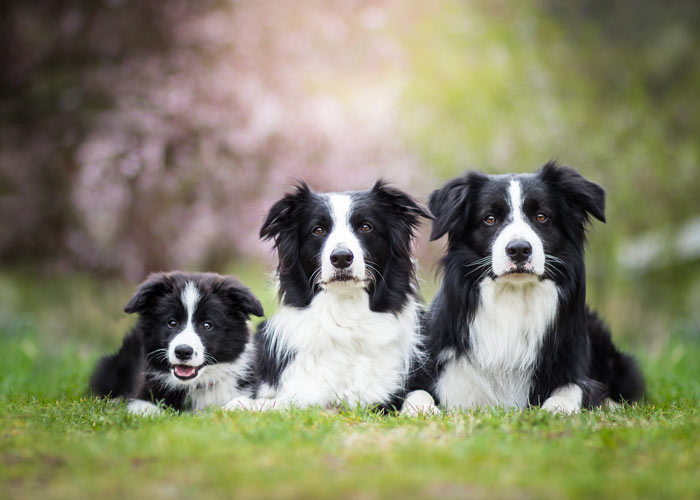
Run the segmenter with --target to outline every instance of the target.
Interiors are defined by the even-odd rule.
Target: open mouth
[[[189,380],[195,378],[198,374],[202,366],[194,366],[177,364],[171,366],[171,371],[175,377],[181,380]]]

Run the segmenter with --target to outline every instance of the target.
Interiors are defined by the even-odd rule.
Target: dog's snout
[[[354,257],[353,253],[348,249],[344,248],[334,249],[330,256],[331,263],[335,268],[340,269],[345,269],[351,265],[353,261]]]
[[[175,356],[180,360],[186,360],[192,357],[194,350],[191,346],[184,344],[180,344],[175,347],[174,352]]]
[[[505,248],[507,256],[515,263],[522,263],[528,260],[532,254],[532,245],[528,241],[522,240],[516,240],[510,242]]]

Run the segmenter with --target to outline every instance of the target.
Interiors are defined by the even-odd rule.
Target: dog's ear
[[[289,228],[294,216],[294,207],[301,201],[311,196],[312,192],[306,183],[302,181],[295,187],[294,191],[285,195],[272,206],[260,230],[259,237],[265,240],[274,239],[286,228]]]
[[[589,214],[602,222],[606,222],[605,213],[605,190],[599,185],[585,178],[573,168],[561,166],[560,168],[555,162],[549,162],[540,170],[539,174],[543,181],[548,184],[554,186],[557,192],[561,192],[564,200],[566,204],[578,209],[583,213],[585,220],[589,220]]]
[[[466,211],[466,205],[467,199],[476,183],[484,176],[476,172],[470,172],[461,177],[453,179],[439,189],[434,191],[429,198],[428,207],[434,217],[430,240],[432,241],[437,239],[448,233],[452,232],[461,225],[465,225],[467,216]]]
[[[144,312],[155,297],[164,293],[171,287],[172,281],[172,275],[167,273],[153,273],[144,282],[140,284],[137,290],[127,303],[124,309],[125,313],[140,313]]]
[[[418,202],[409,194],[399,189],[388,185],[384,180],[380,179],[374,185],[371,190],[372,195],[387,205],[391,206],[401,214],[409,219],[410,225],[414,226],[418,225],[420,217],[432,219],[433,217],[429,210]]]
[[[241,313],[246,319],[252,315],[259,317],[263,317],[264,313],[262,304],[252,292],[237,279],[231,276],[225,276],[220,278],[219,286],[230,305],[232,310],[236,313]]]

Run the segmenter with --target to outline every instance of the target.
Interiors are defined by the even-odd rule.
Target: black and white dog
[[[229,404],[230,409],[244,408],[257,410],[312,406],[356,405],[397,408],[406,394],[412,373],[424,362],[420,325],[423,308],[419,295],[412,249],[414,231],[422,218],[430,214],[407,194],[380,181],[367,191],[336,193],[315,193],[303,182],[273,206],[260,232],[261,238],[273,240],[279,261],[277,271],[281,309],[262,325],[256,337],[258,359],[256,401],[240,399]],[[422,406],[425,393],[420,392],[417,401]]]
[[[140,314],[136,326],[127,334],[119,351],[100,360],[92,376],[90,385],[92,392],[103,397],[122,398],[128,400],[128,410],[132,413],[148,415],[160,412],[159,404],[179,410],[195,410],[214,405],[222,406],[241,394],[250,394],[254,349],[247,323],[250,315],[263,316],[263,308],[257,298],[235,278],[209,273],[173,273],[153,274],[141,285],[125,307],[125,312]]]
[[[605,193],[602,187],[587,180],[574,170],[549,163],[533,174],[495,176],[472,172],[451,181],[431,195],[428,206],[434,216],[431,241],[448,234],[448,252],[441,262],[443,282],[430,310],[426,324],[434,367],[433,391],[444,408],[474,408],[487,406],[518,407],[537,405],[552,411],[570,412],[600,404],[608,397],[615,401],[636,401],[643,393],[643,381],[634,359],[618,351],[612,342],[609,330],[586,306],[586,284],[584,260],[585,232],[591,216],[605,222]]]

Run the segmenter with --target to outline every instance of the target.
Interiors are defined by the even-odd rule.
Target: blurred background
[[[4,1],[0,8],[0,334],[17,342],[28,366],[35,366],[43,351],[75,349],[91,360],[97,349],[115,345],[132,320],[120,312],[135,285],[150,272],[175,268],[238,273],[265,301],[268,314],[275,305],[266,278],[275,265],[269,247],[256,237],[267,209],[298,178],[320,190],[366,188],[380,176],[423,199],[446,180],[471,168],[493,173],[533,171],[552,158],[572,166],[608,189],[608,223],[592,226],[588,255],[589,301],[608,318],[622,344],[650,356],[684,357],[684,345],[700,343],[700,4],[696,0],[616,2],[601,0],[458,1],[346,0],[235,0],[56,0],[49,2]],[[417,244],[427,299],[435,292],[435,264],[445,242],[427,243],[427,227],[423,227]],[[4,378],[5,389],[18,383]]]

